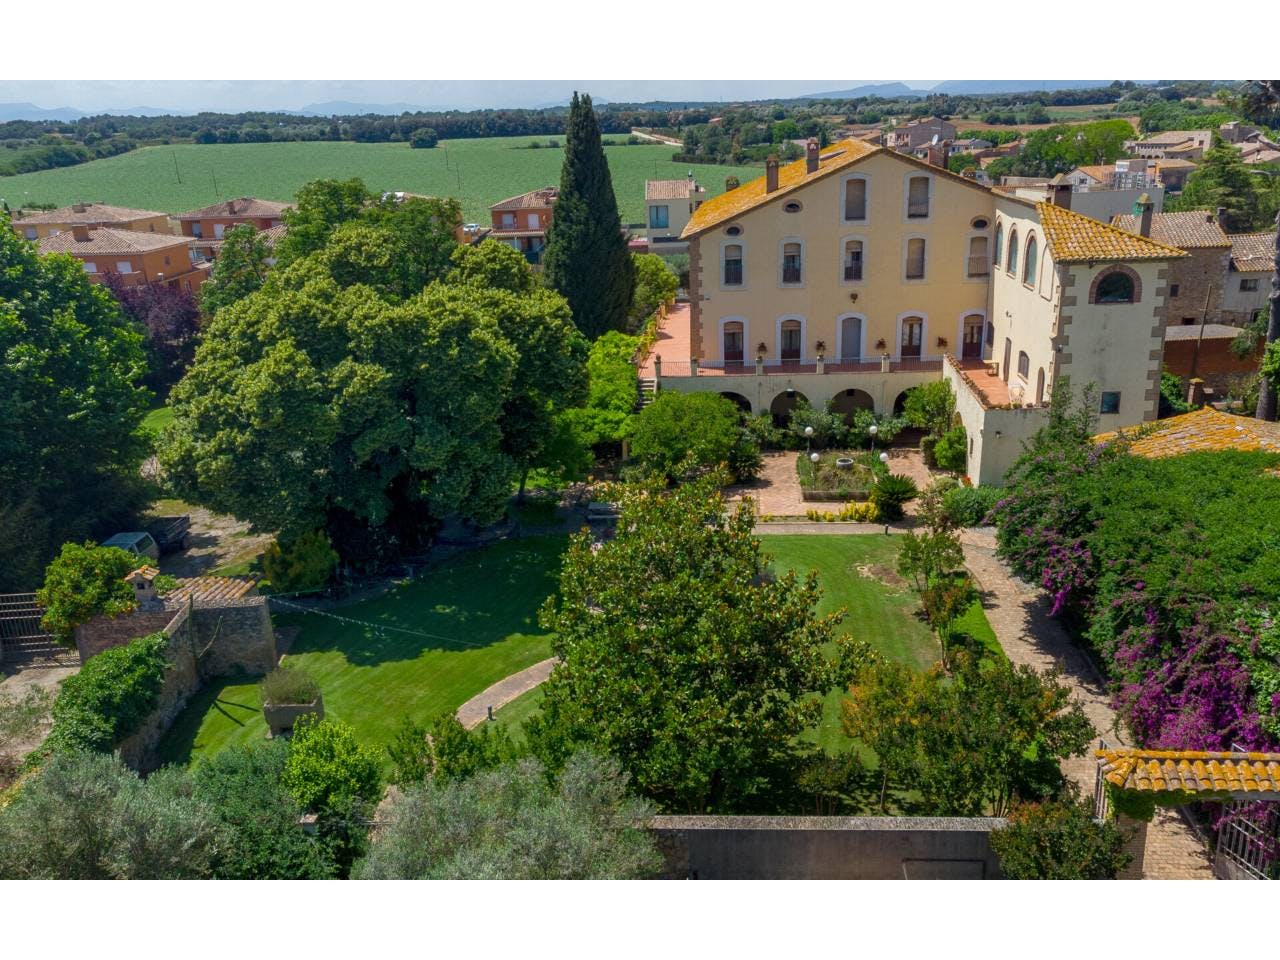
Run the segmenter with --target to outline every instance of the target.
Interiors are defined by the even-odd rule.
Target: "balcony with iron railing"
[[[929,355],[916,357],[885,355],[874,358],[799,358],[765,357],[747,360],[706,360],[700,361],[660,359],[655,369],[657,379],[714,376],[785,376],[805,374],[880,375],[888,373],[917,372],[936,372],[942,370],[943,356]]]
[[[929,202],[926,198],[925,200],[910,200],[908,203],[908,218],[927,218],[929,215]]]
[[[844,268],[844,281],[861,281],[863,278],[863,267],[861,262],[847,263]]]
[[[982,277],[990,275],[990,261],[986,256],[980,255],[968,257],[967,277]]]

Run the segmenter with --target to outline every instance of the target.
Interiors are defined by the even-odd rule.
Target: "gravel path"
[[[544,682],[550,675],[558,660],[552,657],[501,680],[465,702],[456,712],[456,717],[466,729],[472,729],[486,720],[489,706],[496,710]]]

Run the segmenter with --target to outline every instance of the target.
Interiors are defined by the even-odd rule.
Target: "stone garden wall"
[[[199,690],[202,682],[198,671],[195,653],[195,639],[190,607],[184,605],[163,629],[168,639],[166,651],[167,668],[157,707],[145,720],[139,730],[121,743],[118,748],[122,760],[131,767],[143,773],[150,772],[158,765],[155,752],[157,746],[174,721],[185,707],[190,696]]]
[[[1002,819],[984,818],[658,816],[650,824],[666,862],[667,879],[833,879],[856,880],[925,879],[1000,879],[998,861],[989,843],[989,832],[1005,823]]]

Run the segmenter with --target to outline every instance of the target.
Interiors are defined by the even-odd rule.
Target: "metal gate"
[[[53,636],[40,625],[44,610],[36,602],[35,593],[14,594],[0,594],[0,664],[40,661],[59,662],[74,653],[57,644]]]
[[[1224,815],[1219,822],[1214,862],[1214,875],[1219,879],[1271,880],[1277,877],[1277,854],[1280,847],[1280,805],[1273,802],[1235,801],[1225,805]]]

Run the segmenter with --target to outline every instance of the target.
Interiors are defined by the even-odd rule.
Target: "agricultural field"
[[[142,148],[119,156],[71,167],[0,178],[0,197],[12,207],[38,202],[62,205],[84,200],[176,213],[234,197],[251,196],[287,202],[304,183],[314,179],[360,177],[373,190],[398,190],[460,199],[466,222],[489,223],[488,207],[499,200],[558,182],[564,150],[546,146],[551,137],[517,137],[443,141],[434,149],[411,149],[406,143],[303,142],[209,145],[185,144]],[[605,147],[623,222],[640,224],[644,215],[644,180],[684,178],[691,165],[671,162],[672,146],[645,145]],[[722,193],[726,176],[735,175],[745,182],[763,173],[756,167],[697,165],[692,168],[710,197]]]

